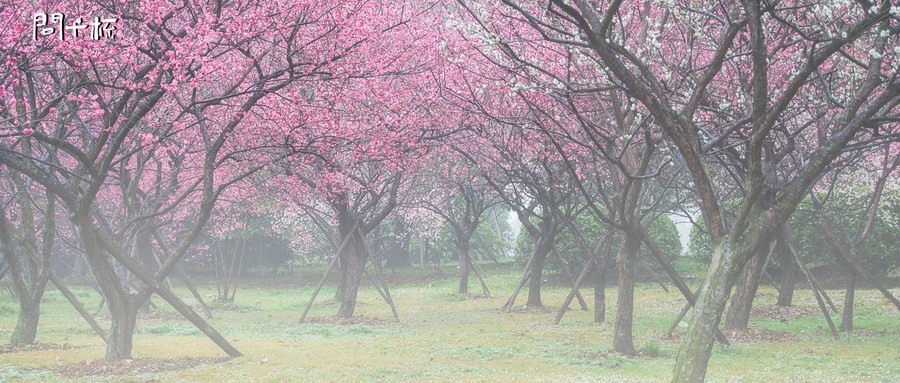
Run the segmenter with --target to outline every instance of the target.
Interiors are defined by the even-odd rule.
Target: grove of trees
[[[561,306],[560,318],[573,299],[605,322],[607,283],[617,285],[613,351],[633,356],[635,282],[640,274],[675,285],[684,298],[689,323],[675,362],[673,382],[703,381],[721,326],[744,330],[760,283],[776,285],[779,305],[792,306],[794,286],[808,281],[833,332],[853,330],[853,293],[861,282],[874,286],[900,311],[900,303],[879,280],[900,266],[900,8],[890,1],[623,1],[619,0],[385,1],[297,0],[277,2],[191,0],[43,1],[0,0],[0,16],[11,24],[0,33],[0,274],[19,302],[19,316],[10,343],[18,345],[36,342],[42,296],[50,284],[59,289],[105,342],[107,361],[131,359],[137,315],[153,295],[160,297],[231,357],[242,354],[184,299],[172,291],[172,279],[191,285],[191,275],[215,276],[221,300],[234,299],[236,284],[249,263],[264,263],[273,270],[323,262],[338,279],[336,316],[353,317],[361,282],[369,278],[391,307],[395,305],[382,269],[426,262],[410,256],[443,246],[459,271],[458,293],[471,293],[473,273],[484,295],[490,295],[480,264],[517,256],[522,272],[518,284],[503,307],[512,310],[523,288],[526,307]],[[60,11],[72,17],[115,16],[115,39],[32,34],[33,15]],[[683,252],[670,216],[694,222],[688,256],[708,270],[698,289],[690,287],[672,264]],[[66,286],[80,269],[108,308],[111,326],[101,327]],[[814,277],[817,267],[848,275],[840,325],[830,323],[834,305]],[[549,302],[540,292],[549,275],[572,291],[566,302]],[[509,214],[521,228],[520,238],[510,242]],[[193,298],[209,317],[203,298],[191,287]],[[593,287],[592,302],[581,293]]]

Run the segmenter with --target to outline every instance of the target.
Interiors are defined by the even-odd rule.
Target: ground
[[[50,382],[87,381],[236,381],[417,381],[550,381],[555,382],[668,381],[679,342],[662,336],[684,302],[673,288],[668,294],[652,283],[640,283],[636,289],[635,342],[642,355],[628,358],[611,352],[612,324],[615,313],[615,286],[608,288],[608,324],[592,325],[592,311],[571,310],[559,325],[552,325],[556,310],[517,310],[506,314],[499,310],[516,283],[517,270],[509,266],[488,268],[488,284],[495,297],[468,296],[454,293],[458,283],[446,269],[443,277],[433,276],[433,271],[399,270],[390,287],[401,319],[393,321],[389,309],[370,285],[362,288],[357,320],[334,321],[337,306],[329,300],[335,290],[326,286],[310,313],[310,323],[297,323],[317,278],[314,270],[296,276],[245,284],[237,290],[235,305],[214,304],[212,324],[246,356],[230,359],[161,300],[154,300],[158,308],[140,316],[134,343],[134,360],[111,364],[101,361],[106,347],[57,291],[51,289],[45,296],[37,345],[25,348],[0,348],[0,381]],[[707,378],[714,382],[829,381],[900,381],[900,321],[894,308],[875,290],[858,290],[855,334],[832,338],[809,290],[800,288],[795,295],[796,307],[787,311],[774,307],[775,289],[762,286],[748,333],[727,334],[735,341],[731,347],[715,346]],[[15,324],[17,306],[7,292],[0,292],[0,339],[7,340]],[[543,296],[546,305],[559,307],[569,289],[551,284]],[[97,309],[100,300],[85,287],[73,286],[89,309]],[[841,289],[827,291],[838,305],[842,301]],[[201,285],[202,294],[214,295],[214,285]],[[191,296],[185,291],[178,291],[187,301]]]

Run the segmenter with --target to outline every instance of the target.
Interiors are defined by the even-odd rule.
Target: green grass
[[[679,343],[661,338],[683,303],[677,292],[665,293],[656,284],[640,283],[636,289],[635,344],[642,356],[626,357],[611,352],[616,287],[607,289],[608,323],[592,325],[592,311],[570,310],[559,326],[551,325],[555,312],[527,312],[505,313],[498,311],[517,282],[518,271],[507,266],[487,268],[489,286],[496,297],[473,299],[455,292],[458,284],[448,268],[442,278],[429,279],[426,271],[401,269],[390,287],[401,319],[394,323],[389,309],[370,285],[362,287],[357,314],[378,320],[378,325],[297,324],[298,318],[311,294],[319,269],[276,281],[242,283],[233,304],[214,303],[212,324],[246,356],[181,370],[114,377],[73,379],[77,381],[383,381],[551,381],[556,382],[633,381],[668,381]],[[790,342],[751,341],[727,347],[715,346],[707,378],[715,382],[826,381],[900,381],[900,322],[894,308],[873,289],[857,291],[856,334],[832,338],[820,314],[803,315],[786,322],[753,317],[751,325],[770,331],[790,332]],[[57,291],[50,290],[43,301],[39,343],[66,343],[79,348],[0,354],[0,381],[69,381],[49,371],[52,366],[79,363],[103,357],[104,345]],[[134,358],[214,357],[224,355],[193,326],[169,313],[174,311],[157,298],[154,302],[165,315],[150,315],[138,320],[134,346]],[[0,336],[7,338],[13,329],[18,308],[7,294],[0,295]],[[332,316],[338,309],[332,300],[334,285],[326,285],[310,313],[311,317]],[[549,284],[544,293],[545,305],[559,306],[569,289]],[[86,287],[73,287],[91,312],[97,309],[100,299]],[[774,305],[775,291],[764,285],[755,305]],[[800,306],[815,306],[810,290],[797,290],[794,302]],[[215,286],[200,285],[201,295],[215,295]],[[833,300],[840,302],[843,291],[830,290]],[[186,291],[177,291],[186,301],[193,302]],[[471,291],[481,292],[475,280]],[[108,327],[108,321],[101,315],[101,323]]]

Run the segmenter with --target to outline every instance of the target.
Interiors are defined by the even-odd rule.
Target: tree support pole
[[[646,262],[641,256],[636,257],[638,261],[640,266],[644,268],[651,276],[658,285],[662,288],[664,292],[668,293],[670,292],[663,282],[661,278]]]
[[[183,281],[197,302],[200,304],[201,308],[209,319],[213,319],[213,315],[204,300],[188,277],[180,266],[176,264],[174,270],[179,278]],[[166,257],[169,258],[170,254],[169,247],[163,238],[155,228],[152,233],[154,238]],[[157,260],[162,267],[162,263],[157,257]]]
[[[357,229],[363,238],[363,242],[365,246],[365,250],[369,255],[369,257],[375,268],[377,274],[376,275],[384,290],[384,298],[390,307],[395,321],[399,321],[399,319],[396,308],[391,296],[380,264],[376,261],[375,257],[364,236],[361,229],[357,226]],[[362,269],[365,271],[365,264]]]
[[[142,267],[122,249],[118,245],[113,239],[98,230],[94,229],[97,236],[103,248],[142,282],[147,285],[152,293],[156,293],[180,313],[182,316],[193,324],[228,355],[232,357],[242,356],[242,354],[235,348],[216,330],[186,304],[175,294],[161,285],[156,278]]]
[[[358,226],[356,222],[348,235],[344,237],[337,250],[334,258],[327,269],[318,282],[298,322],[303,323],[315,300],[325,282],[327,277],[335,267],[344,249],[353,233]]]
[[[674,322],[670,326],[666,334],[667,339],[671,339],[672,338],[675,330],[687,314],[692,306],[691,302],[686,302],[677,316]]]
[[[586,276],[595,263],[595,257],[592,256],[587,262],[580,273],[578,277],[575,281],[572,288],[566,298],[563,304],[560,308],[554,321],[554,325],[558,325],[576,294],[578,289]]]
[[[597,264],[598,253],[603,248],[608,246],[612,237],[612,231],[607,229],[601,240],[597,242],[597,243],[591,251],[586,260],[586,263],[575,282],[573,287],[570,291],[559,310],[555,319],[554,324],[559,324],[561,320],[582,283],[584,279],[590,271],[591,267],[595,267],[597,269],[598,275],[603,272]]]
[[[821,295],[820,294],[819,287],[814,278],[802,262],[795,252],[792,244],[787,243],[788,250],[793,256],[810,285],[812,291],[819,307],[825,319],[834,338],[838,339],[838,333]]]
[[[552,250],[556,258],[560,263],[565,276],[569,281],[573,287],[572,290],[575,291],[575,296],[578,300],[580,306],[582,310],[588,310],[588,307],[584,299],[578,290],[579,286],[576,281],[569,267],[560,253],[555,244]]]
[[[535,243],[535,252],[534,250],[526,263],[525,268],[521,276],[518,284],[512,295],[508,299],[501,309],[502,311],[506,312],[510,311],[513,306],[518,295],[521,289],[525,284],[528,280],[530,276],[530,271],[532,263],[536,255],[536,250],[542,240],[540,235]]]
[[[97,335],[101,337],[105,343],[108,343],[109,338],[106,332],[99,325],[82,304],[76,297],[58,277],[54,272],[50,271],[49,274],[49,279],[54,285],[78,312],[88,323],[97,334]]]
[[[468,260],[480,283],[483,290],[483,294],[488,297],[492,296],[487,286],[483,274],[482,276],[483,271],[480,266],[473,257],[469,256]]]
[[[199,304],[201,308],[204,312],[208,319],[214,319],[211,311],[194,285],[190,280],[183,270],[180,266],[176,266],[174,270],[178,276],[182,281],[191,293],[194,298]]]
[[[667,274],[691,306],[695,305],[697,296],[687,285],[677,272],[674,267],[644,227],[640,227],[640,233],[643,241],[647,246],[656,260],[662,265]],[[714,334],[716,340],[725,345],[730,345],[730,343],[717,327]]]
[[[820,223],[817,225],[819,230],[835,250],[836,256],[851,266],[851,269],[868,282],[875,286],[884,296],[890,302],[900,311],[900,301],[886,288],[880,283],[877,280],[870,272],[860,265],[855,249],[851,246],[845,246],[835,239],[836,237],[826,225]]]

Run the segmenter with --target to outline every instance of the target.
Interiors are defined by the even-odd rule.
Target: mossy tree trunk
[[[787,246],[787,242],[791,241],[790,228],[785,226],[783,236],[779,236],[776,248],[779,258],[779,267],[781,272],[780,279],[780,283],[776,305],[784,307],[788,307],[792,305],[795,283],[797,266]]]
[[[843,332],[853,332],[853,313],[854,299],[856,284],[856,274],[854,271],[850,270],[847,288],[844,299],[844,305],[842,315],[842,320],[840,326],[840,330]]]
[[[552,249],[553,245],[553,235],[548,233],[547,237],[541,236],[535,245],[533,258],[529,272],[529,283],[528,298],[526,304],[529,307],[544,307],[541,296],[542,282],[542,274],[546,258]]]
[[[633,342],[634,289],[635,284],[634,277],[634,265],[640,245],[640,236],[626,232],[624,240],[617,254],[616,259],[618,274],[618,281],[616,315],[616,320],[614,332],[614,351],[628,355],[635,355],[636,353]]]
[[[339,310],[337,314],[338,317],[348,318],[353,316],[357,300],[365,259],[360,259],[357,254],[348,253],[348,256],[345,257],[346,263],[345,276],[341,278],[345,283],[343,287],[344,296],[341,302]]]
[[[55,196],[48,194],[44,217],[42,241],[39,245],[37,238],[35,220],[30,193],[19,193],[20,204],[19,219],[19,231],[6,216],[5,211],[0,210],[0,256],[6,261],[13,291],[19,304],[19,312],[16,324],[10,338],[10,345],[26,345],[35,343],[40,319],[40,306],[50,275],[50,260],[55,237]],[[19,176],[13,175],[14,184],[22,191],[27,186]]]
[[[136,319],[136,309],[133,304],[131,296],[123,282],[116,273],[114,267],[109,258],[102,250],[92,224],[90,216],[82,215],[73,219],[78,225],[79,235],[94,277],[109,308],[111,324],[105,359],[109,361],[118,361],[132,358],[132,351],[133,335]]]
[[[768,252],[766,251],[760,251],[752,257],[750,261],[744,266],[732,297],[725,324],[726,328],[739,331],[746,330],[749,324],[750,314],[752,307],[760,282],[763,269]]]
[[[730,292],[729,276],[734,273],[736,255],[734,245],[726,241],[714,246],[712,262],[706,280],[699,293],[688,328],[676,358],[673,382],[700,382],[704,381],[715,333]]]
[[[469,240],[457,242],[460,273],[459,287],[458,292],[462,294],[468,293],[468,286],[470,271],[470,263],[469,259],[470,255],[470,245]]]
[[[345,250],[340,253],[341,272],[340,283],[338,290],[342,293],[339,310],[337,314],[338,317],[348,318],[353,316],[364,269],[367,262],[367,250],[365,242],[365,238],[353,220],[342,220],[339,231],[342,237],[349,236],[349,243]]]
[[[612,257],[609,247],[607,247],[605,252],[602,256],[602,260],[595,266],[594,285],[594,300],[595,304],[594,317],[594,323],[603,323],[605,320],[606,305],[605,296],[605,289],[607,272],[610,261]]]

